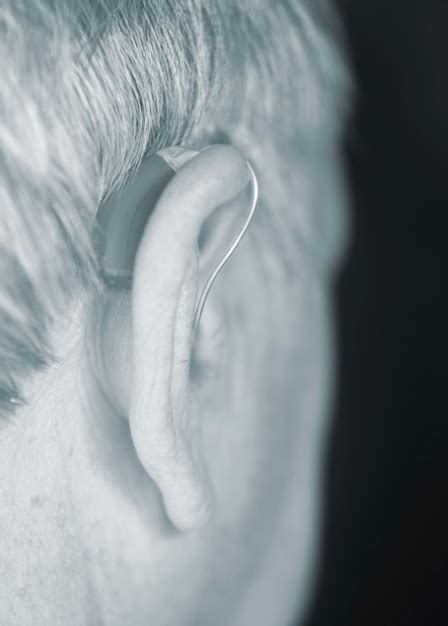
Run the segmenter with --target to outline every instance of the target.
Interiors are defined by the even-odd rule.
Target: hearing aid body
[[[144,229],[163,191],[177,171],[161,156],[154,154],[143,161],[132,182],[123,191],[112,196],[100,206],[97,216],[97,223],[96,244],[103,278],[107,287],[117,289],[129,289],[132,285],[132,277],[135,258]]]

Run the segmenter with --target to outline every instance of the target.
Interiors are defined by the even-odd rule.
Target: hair
[[[100,285],[92,239],[96,211],[102,199],[119,186],[138,165],[145,154],[168,146],[225,136],[250,152],[251,137],[263,137],[266,145],[268,129],[275,129],[276,140],[300,141],[309,146],[317,135],[335,140],[344,116],[348,81],[337,40],[338,26],[327,3],[290,0],[95,0],[1,0],[0,15],[1,90],[0,95],[0,408],[7,406],[9,398],[19,395],[17,380],[25,373],[49,364],[53,358],[49,331],[80,288],[96,289]],[[275,216],[279,224],[286,221],[292,229],[292,216]]]

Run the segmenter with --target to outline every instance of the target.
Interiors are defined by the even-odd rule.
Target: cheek
[[[299,546],[302,552],[292,564],[291,578],[301,575],[301,585],[306,578],[305,563],[309,565],[317,530],[316,513],[319,495],[319,471],[330,403],[332,383],[331,326],[327,299],[324,289],[309,282],[295,285],[291,284],[284,290],[288,297],[271,297],[261,289],[253,298],[251,321],[240,336],[229,338],[228,353],[230,374],[216,381],[214,391],[209,395],[202,421],[204,430],[204,445],[216,492],[219,523],[229,532],[238,532],[247,550],[245,557],[255,563],[279,542],[292,552]],[[289,562],[286,552],[283,563]],[[290,297],[295,290],[296,298]]]

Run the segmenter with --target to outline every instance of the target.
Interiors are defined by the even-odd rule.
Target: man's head
[[[320,461],[332,381],[331,324],[329,306],[331,278],[344,241],[343,188],[339,173],[338,138],[345,107],[346,75],[335,39],[334,18],[325,3],[249,0],[244,2],[186,1],[100,1],[4,0],[0,9],[2,74],[0,133],[0,267],[0,406],[3,416],[0,431],[0,616],[6,624],[223,624],[286,624],[307,595],[317,529]],[[132,290],[112,293],[102,286],[94,245],[95,216],[101,201],[124,187],[133,190],[143,156],[180,143],[201,151],[172,179],[145,228],[137,255]],[[247,169],[241,153],[252,162],[260,182],[260,206],[250,232],[212,291],[196,340],[191,342],[192,313],[201,281],[230,239],[246,206]]]

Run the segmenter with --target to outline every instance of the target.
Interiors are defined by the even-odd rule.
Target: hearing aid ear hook
[[[164,189],[180,167],[198,152],[178,148],[169,148],[147,158],[142,163],[130,186],[103,203],[98,210],[95,243],[99,254],[101,270],[107,287],[118,289],[127,289],[131,288],[134,262],[138,247],[146,224],[154,208]],[[253,218],[258,200],[258,181],[252,168],[247,161],[251,185],[251,198],[244,222],[220,261],[205,283],[196,305],[193,326],[193,337],[196,336],[205,304],[211,288],[218,274],[237,248],[245,234]]]

